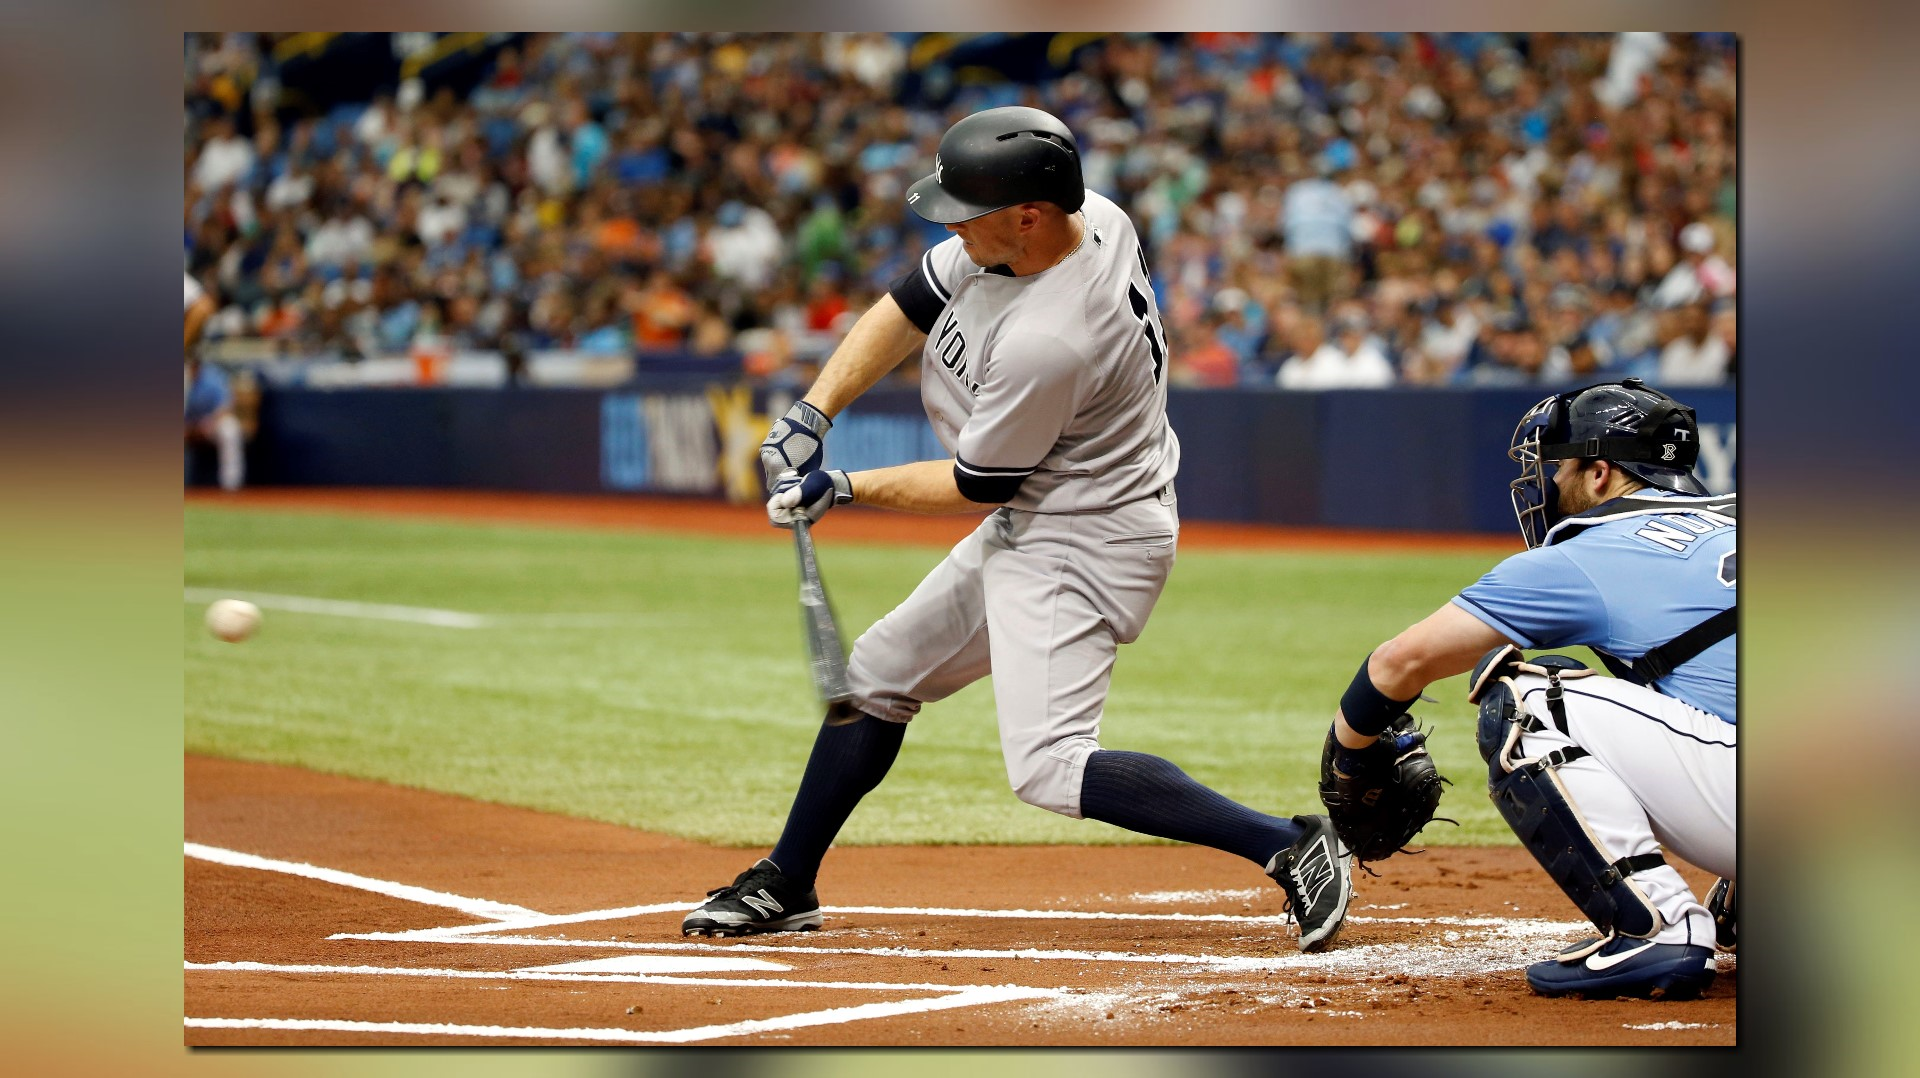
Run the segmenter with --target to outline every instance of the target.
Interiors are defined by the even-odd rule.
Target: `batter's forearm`
[[[830,417],[835,416],[925,342],[926,337],[906,316],[889,293],[881,297],[856,323],[824,366],[820,374],[803,399]]]
[[[961,494],[954,480],[952,460],[920,462],[853,473],[849,476],[855,503],[905,512],[935,515],[985,512],[995,506],[971,500]]]

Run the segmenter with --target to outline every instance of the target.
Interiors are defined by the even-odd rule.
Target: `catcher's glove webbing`
[[[1413,715],[1403,713],[1378,735],[1374,744],[1362,750],[1344,750],[1330,728],[1322,753],[1319,793],[1342,843],[1362,862],[1380,860],[1403,850],[1435,815],[1445,782],[1425,746],[1426,734],[1417,728]]]

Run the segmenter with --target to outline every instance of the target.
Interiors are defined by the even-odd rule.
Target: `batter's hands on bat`
[[[790,469],[780,473],[775,480],[772,494],[766,505],[770,521],[775,527],[792,528],[796,520],[803,517],[811,524],[817,522],[835,505],[852,502],[853,495],[848,474],[838,469],[814,471],[801,475]]]
[[[823,413],[803,400],[795,403],[783,418],[775,422],[760,447],[760,458],[769,488],[773,485],[781,472],[791,470],[803,476],[818,470],[822,462],[824,439],[833,422]]]

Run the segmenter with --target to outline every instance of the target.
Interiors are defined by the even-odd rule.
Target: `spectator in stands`
[[[256,159],[252,142],[236,133],[233,119],[225,116],[218,116],[208,121],[192,171],[192,181],[200,191],[215,194],[248,178],[253,171]]]
[[[1720,385],[1727,379],[1732,357],[1731,345],[1728,336],[1714,333],[1708,303],[1702,300],[1676,309],[1667,315],[1671,325],[1670,336],[1660,353],[1657,384],[1679,386]]]
[[[1347,295],[1349,267],[1352,256],[1354,207],[1343,189],[1334,179],[1335,163],[1323,154],[1316,162],[1317,175],[1302,178],[1287,187],[1283,212],[1283,223],[1290,270],[1299,301],[1312,310],[1321,311],[1331,301]]]
[[[664,270],[655,270],[649,277],[645,287],[628,295],[625,304],[633,320],[633,335],[640,348],[660,348],[677,347],[684,343],[699,312],[693,298]]]
[[[1403,375],[1407,381],[1416,384],[1442,384],[1452,379],[1463,366],[1480,334],[1481,324],[1465,302],[1452,295],[1435,296],[1423,306],[1430,312],[1422,325],[1418,343],[1403,366]]]
[[[1714,253],[1717,242],[1712,226],[1696,220],[1681,230],[1678,241],[1683,257],[1668,273],[1654,293],[1653,302],[1658,308],[1673,308],[1731,296],[1735,290],[1735,275],[1730,265]]]
[[[1494,322],[1484,348],[1476,351],[1474,359],[1457,380],[1471,386],[1498,387],[1531,385],[1537,381],[1545,358],[1545,352],[1536,329],[1518,318],[1504,317]]]
[[[1322,317],[1305,313],[1298,321],[1293,356],[1281,365],[1275,382],[1283,389],[1314,390],[1384,387],[1394,382],[1393,367],[1367,338],[1364,324],[1352,319],[1343,320],[1336,327],[1336,336],[1332,341],[1327,338]]]
[[[1185,346],[1174,352],[1169,381],[1175,385],[1219,388],[1235,386],[1239,380],[1240,357],[1221,337],[1219,330],[1225,318],[1217,312],[1210,312],[1186,332]]]

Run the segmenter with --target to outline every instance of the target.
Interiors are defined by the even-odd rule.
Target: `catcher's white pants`
[[[1098,733],[1117,647],[1138,638],[1163,588],[1177,551],[1178,518],[1171,484],[1160,493],[1104,512],[1049,514],[997,509],[951,551],[904,602],[857,639],[848,664],[854,705],[870,715],[897,722],[911,721],[923,703],[942,699],[984,676],[992,675],[1002,751],[1010,784],[1023,801],[1077,819],[1085,759],[1099,748]]]
[[[1737,727],[1683,702],[1629,682],[1597,676],[1563,680],[1567,734],[1556,729],[1546,703],[1546,678],[1528,675],[1514,679],[1522,704],[1546,728],[1523,735],[1519,754],[1530,759],[1574,744],[1591,754],[1555,768],[1564,788],[1611,860],[1665,850],[1718,877],[1736,877],[1736,761]],[[1669,866],[1636,873],[1631,878],[1660,912],[1667,926],[1655,938],[1656,942],[1714,946],[1712,919],[1676,870]]]

